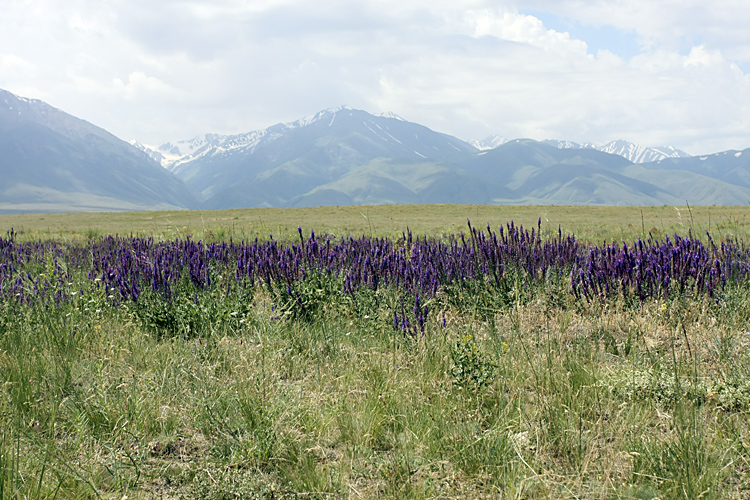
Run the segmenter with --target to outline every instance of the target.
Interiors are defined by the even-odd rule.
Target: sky
[[[603,144],[619,138],[648,146],[674,146],[696,155],[750,147],[750,4],[744,0],[316,0],[16,0],[3,0],[0,39],[0,87],[23,97],[39,99],[108,130],[122,139],[156,145],[209,133],[232,134],[258,130],[280,122],[290,122],[328,108],[346,105],[373,113],[388,112],[468,141],[494,135],[510,138],[554,139]]]

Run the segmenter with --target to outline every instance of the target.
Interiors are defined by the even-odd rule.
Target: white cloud
[[[541,21],[535,17],[528,15],[521,15],[506,11],[500,12],[488,9],[478,11],[468,11],[467,20],[474,29],[474,36],[492,36],[502,40],[512,41],[558,52],[569,53],[577,53],[583,55],[587,54],[587,46],[584,41],[571,39],[568,33],[561,33],[554,30],[546,29]]]
[[[34,66],[21,58],[11,54],[0,54],[0,69],[4,71],[12,71],[25,70]]]
[[[686,67],[695,66],[699,66],[708,68],[712,67],[717,69],[726,67],[727,63],[719,50],[707,50],[703,45],[699,45],[692,48],[684,63]]]
[[[126,82],[119,78],[115,78],[112,83],[113,90],[124,98],[133,101],[147,95],[155,96],[161,99],[169,99],[179,93],[179,91],[157,78],[147,75],[141,71],[134,71],[129,74]]]
[[[516,4],[525,8],[536,8],[592,25],[606,25],[637,33],[645,47],[653,50],[684,51],[690,47],[703,44],[711,48],[719,48],[731,59],[750,60],[750,32],[746,29],[750,21],[750,6],[743,0],[713,0],[709,2],[702,0],[619,0],[615,2],[608,0],[526,0]]]
[[[27,61],[22,58],[12,54],[4,54],[0,53],[0,74],[4,75],[7,78],[20,78],[26,75],[34,74],[35,69],[35,65]]]
[[[642,44],[643,52],[627,60],[604,49],[593,53],[588,44],[564,31],[551,29],[534,16],[518,14],[518,4],[508,1],[386,0],[325,0],[314,4],[300,0],[207,1],[195,0],[134,1],[118,3],[78,0],[66,2],[10,0],[4,7],[4,29],[0,36],[0,87],[20,93],[36,88],[35,96],[124,137],[153,143],[184,138],[207,132],[243,132],[295,119],[335,105],[347,104],[374,112],[393,111],[406,118],[468,140],[490,134],[603,142],[621,137],[650,145],[673,144],[695,153],[750,145],[750,82],[740,68],[750,60],[750,7],[731,1],[666,0],[662,2],[639,0],[528,0],[522,5],[593,25],[606,25],[635,33]]]

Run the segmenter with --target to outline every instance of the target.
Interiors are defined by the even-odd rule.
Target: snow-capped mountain
[[[181,164],[195,160],[207,154],[214,154],[219,152],[247,150],[251,152],[264,138],[273,140],[272,129],[281,127],[278,125],[267,129],[241,134],[231,135],[207,134],[173,143],[167,142],[157,146],[153,146],[142,144],[136,141],[131,141],[131,144],[145,152],[171,172]]]
[[[682,158],[691,156],[685,152],[670,146],[664,147],[648,147],[642,146],[623,140],[615,140],[601,146],[591,143],[586,143],[580,144],[572,141],[552,140],[545,140],[541,142],[560,149],[593,149],[611,154],[621,156],[634,163],[647,163],[662,160],[668,158]],[[509,142],[509,139],[495,135],[491,135],[481,140],[474,140],[469,142],[476,148],[482,150],[490,150]]]
[[[644,148],[625,141],[617,141],[601,146],[560,141],[507,140],[496,136],[471,144],[388,113],[377,115],[346,107],[332,108],[301,119],[242,134],[228,135],[208,134],[151,148],[137,143],[127,144],[101,129],[40,102],[0,92],[0,212],[198,208],[204,209],[410,203],[653,205],[664,204],[744,204],[750,197],[750,149],[693,157],[673,148]]]
[[[246,133],[233,135],[207,134],[173,143],[167,142],[158,146],[153,146],[142,144],[136,141],[130,141],[133,145],[146,153],[170,171],[174,171],[182,164],[196,160],[207,155],[213,156],[228,153],[253,153],[256,147],[270,143],[292,130],[308,127],[319,122],[329,121],[328,126],[332,126],[336,119],[337,114],[342,111],[354,111],[348,106],[343,105],[338,107],[330,108],[288,123],[280,123],[267,128]],[[404,122],[403,118],[391,112],[387,112],[371,115],[378,117],[398,120]]]
[[[601,147],[595,148],[601,151],[622,156],[634,163],[648,163],[656,161],[660,161],[669,158],[685,158],[690,156],[689,154],[672,146],[658,147],[648,147],[636,145],[627,141],[618,140],[620,141],[613,141]]]
[[[561,149],[593,149],[611,154],[621,156],[634,163],[648,163],[662,160],[668,158],[682,158],[691,156],[685,152],[670,146],[664,147],[649,147],[637,145],[631,142],[623,140],[612,141],[604,145],[600,146],[590,143],[579,144],[571,141],[545,140],[544,143]]]
[[[244,152],[251,153],[259,144],[271,142],[290,130],[309,126],[319,121],[331,120],[331,126],[338,112],[353,109],[347,106],[333,107],[292,122],[277,124],[265,129],[233,135],[207,134],[176,142],[167,142],[158,146],[147,145],[131,140],[132,145],[143,151],[167,169],[173,171],[181,164],[193,161],[207,154],[214,155],[229,152]],[[647,163],[670,158],[685,158],[691,155],[672,146],[660,147],[646,147],[623,140],[616,140],[600,146],[593,143],[580,143],[558,140],[545,140],[541,142],[560,149],[592,149],[624,157],[634,163]],[[491,135],[480,140],[473,140],[468,143],[480,150],[490,150],[507,143],[511,140],[497,135]],[[387,112],[371,115],[379,117],[406,121],[394,113]]]
[[[490,150],[509,142],[509,139],[501,136],[495,135],[491,135],[480,140],[473,140],[469,143],[480,150]]]
[[[206,208],[226,208],[234,206],[282,206],[294,203],[308,194],[329,203],[334,202],[321,193],[311,193],[318,186],[332,182],[374,162],[388,162],[399,165],[434,164],[477,153],[476,149],[469,144],[456,138],[407,121],[393,113],[373,114],[341,105],[292,122],[276,124],[268,128],[244,134],[223,136],[215,135],[200,136],[191,140],[169,143],[150,149],[149,153],[196,192]],[[395,195],[381,199],[395,202],[409,199]],[[340,198],[340,204],[353,203],[349,198]],[[307,200],[307,204],[323,202]]]

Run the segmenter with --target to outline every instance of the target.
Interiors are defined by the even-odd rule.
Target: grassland
[[[567,280],[551,278],[531,285],[512,272],[502,289],[481,281],[471,290],[444,290],[429,301],[431,312],[423,334],[405,335],[393,328],[393,310],[400,298],[394,287],[354,296],[311,280],[303,290],[319,305],[315,316],[288,316],[273,287],[255,286],[247,294],[235,290],[230,269],[214,269],[210,288],[189,287],[169,299],[188,308],[165,327],[162,298],[154,296],[116,306],[86,273],[66,266],[69,295],[60,304],[0,302],[0,499],[33,498],[230,498],[387,498],[750,499],[750,283],[732,280],[717,297],[689,292],[637,301],[615,296],[592,301],[574,298]],[[394,236],[409,226],[415,234],[444,235],[464,230],[465,221],[496,226],[509,220],[556,231],[558,225],[591,241],[631,239],[647,234],[711,230],[716,240],[745,235],[749,209],[717,207],[612,208],[427,206],[194,212],[3,216],[0,223],[24,230],[18,241],[54,238],[73,249],[109,232],[151,234],[162,240],[188,236],[215,242],[223,238],[297,238],[297,225],[320,233]],[[25,264],[30,279],[51,276],[62,263],[45,258]]]
[[[541,218],[543,230],[556,232],[559,226],[566,234],[574,234],[583,241],[621,240],[630,241],[639,237],[647,237],[649,232],[658,237],[676,233],[684,235],[690,230],[699,236],[709,231],[716,237],[741,237],[747,234],[750,223],[750,207],[715,206],[609,207],[469,205],[378,205],[380,206],[324,207],[293,209],[256,209],[201,211],[113,212],[0,215],[0,230],[16,229],[22,239],[60,239],[89,238],[107,234],[129,235],[134,234],[150,235],[161,240],[188,236],[209,241],[267,238],[271,233],[278,239],[294,237],[300,224],[304,229],[339,236],[398,236],[408,227],[416,234],[441,236],[465,231],[467,220],[480,227],[488,223],[495,227],[512,220],[527,227],[535,227]]]

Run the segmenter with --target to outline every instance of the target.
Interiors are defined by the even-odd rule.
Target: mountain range
[[[0,89],[0,212],[33,212],[94,211],[185,208],[198,206],[196,198],[184,184],[147,155],[102,129],[59,110],[41,101],[23,98]]]
[[[390,114],[375,115],[346,107],[332,108],[303,119],[244,134],[230,135],[207,134],[193,139],[154,146],[124,142],[104,130],[41,102],[0,92],[0,212],[113,210],[193,208],[214,209],[254,207],[292,207],[400,203],[653,205],[674,204],[746,204],[750,198],[750,151],[728,151],[696,158],[674,148],[644,148],[623,140],[600,146],[559,141],[507,140],[496,137],[470,143]]]
[[[624,157],[634,163],[647,163],[654,162],[670,158],[680,158],[689,157],[689,154],[685,152],[670,146],[666,147],[647,147],[634,144],[628,141],[620,140],[612,141],[604,145],[600,146],[590,143],[581,144],[569,141],[551,140],[544,140],[543,143],[547,144],[560,149],[592,149]],[[484,139],[471,141],[472,145],[481,150],[492,149],[508,142],[510,140],[496,135],[491,135]]]

